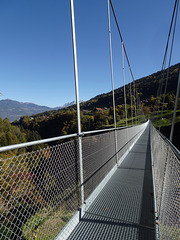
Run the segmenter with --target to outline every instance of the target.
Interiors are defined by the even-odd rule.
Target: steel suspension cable
[[[178,2],[178,0],[175,0],[175,1],[172,17],[170,27],[168,35],[168,37],[166,45],[165,52],[162,65],[162,71],[165,70],[166,67],[167,53],[169,45],[170,38],[173,25],[174,18],[177,4]],[[163,72],[163,75],[162,80],[159,81],[159,85],[158,89],[157,96],[161,96],[162,92],[163,83],[164,79],[165,72]]]
[[[171,143],[173,139],[174,127],[175,122],[176,114],[177,107],[179,94],[180,88],[180,69],[179,72],[178,82],[177,86],[176,97],[174,109],[172,122],[170,136],[170,141]]]
[[[123,41],[122,34],[121,33],[117,19],[114,8],[112,2],[112,0],[110,0],[110,2],[112,10],[116,24],[119,34],[121,41],[122,43]],[[127,62],[131,73],[132,79],[134,79],[134,78],[130,64],[130,63],[127,53],[124,43],[123,42],[123,47]]]
[[[129,77],[130,91],[130,96],[131,108],[131,112],[132,124],[133,126],[133,115],[132,102],[132,90],[131,81],[131,77],[130,68],[129,70]]]
[[[124,96],[125,110],[126,124],[126,133],[127,143],[129,140],[129,134],[127,126],[128,125],[127,122],[127,109],[126,98],[126,94],[125,79],[124,64],[124,53],[123,49],[124,51],[123,43],[122,41],[122,62],[123,76],[123,82],[124,92]]]
[[[167,72],[165,86],[163,100],[161,114],[159,129],[160,132],[162,120],[163,109],[164,111],[165,96],[167,91],[167,87],[169,74],[169,70],[171,62],[172,54],[173,47],[174,43],[175,32],[176,28],[177,17],[179,2],[179,0],[177,0],[175,3],[176,9],[175,7],[175,11],[173,11],[173,20],[174,18],[174,13],[175,15],[175,19],[173,33],[171,46],[170,53],[169,62]],[[169,35],[168,38],[169,40]]]
[[[169,30],[168,35],[165,51],[163,61],[161,71],[162,69],[162,79],[159,80],[159,84],[156,97],[156,100],[152,116],[154,117],[151,117],[155,119],[155,115],[158,115],[158,113],[160,109],[161,95],[162,95],[163,85],[165,76],[165,72],[167,57],[167,53],[169,45],[170,38],[173,25],[174,18],[177,4],[178,0],[175,0],[175,2],[172,16]]]
[[[115,130],[117,126],[116,121],[116,111],[115,106],[116,108],[115,102],[114,89],[114,85],[113,68],[112,52],[111,35],[111,30],[110,17],[109,0],[107,0],[108,14],[108,22],[109,38],[109,43],[110,57],[111,73],[112,90],[113,101],[114,123]],[[117,153],[116,157],[116,161],[118,165],[118,157],[117,148],[118,150],[117,143],[117,133],[116,129],[114,133],[115,135],[114,134],[115,142],[115,152]]]
[[[84,180],[83,173],[83,168],[82,149],[82,137],[80,136],[81,134],[81,120],[80,111],[79,92],[79,85],[78,76],[77,57],[76,41],[75,26],[74,7],[74,1],[72,0],[70,0],[71,19],[72,38],[73,47],[73,51],[74,69],[75,86],[76,92],[76,96],[77,114],[78,131],[79,137],[78,136],[79,148],[79,154],[80,172],[80,178],[81,188],[80,186],[81,192],[81,204],[85,203],[84,202],[84,193],[83,178]]]
[[[115,105],[115,101],[114,90],[114,86],[113,71],[113,64],[112,55],[112,51],[111,36],[111,31],[110,16],[109,1],[110,0],[107,0],[108,12],[108,21],[109,37],[109,43],[110,57],[111,73],[111,77],[112,89],[113,101],[114,117],[114,126],[116,129],[116,118]]]
[[[124,53],[127,61],[128,67],[129,65],[129,70],[132,77],[134,89],[134,99],[136,103],[136,95],[135,97],[136,93],[135,80],[133,74],[130,63],[127,53],[123,40],[121,32],[119,26],[115,12],[112,2],[112,0],[110,0],[110,3],[113,14],[116,24],[119,34],[120,38],[122,44],[123,42],[123,47]],[[135,117],[137,118],[136,104],[134,104],[135,108]]]
[[[165,67],[166,61],[167,52],[170,38],[171,34],[171,32],[173,24],[175,13],[177,5],[179,0],[175,0],[175,3],[172,16],[170,27],[169,31],[168,36],[166,47],[164,57],[162,67],[162,71]]]
[[[173,25],[174,18],[176,9],[177,3],[178,0],[175,0],[175,2],[172,16],[171,20],[170,29],[169,27],[168,37],[165,50],[162,66],[162,72],[163,70],[162,79],[159,80],[159,84],[157,92],[156,101],[154,109],[154,113],[157,109],[157,114],[158,114],[160,106],[161,96],[163,88],[164,79],[165,75],[165,71],[167,58],[167,53],[169,45],[170,38]],[[156,113],[152,114],[155,115],[156,115]],[[159,97],[159,102],[158,100]]]
[[[124,64],[124,53],[123,48],[124,50],[123,43],[122,41],[122,60],[123,74],[123,78],[124,92],[124,97],[125,109],[126,123],[126,128],[127,126],[127,111],[126,96],[126,92],[125,83],[125,79]]]
[[[134,98],[134,102],[135,114],[136,126],[137,124],[137,114],[136,101],[136,91],[135,86],[135,82],[133,79],[133,86]]]

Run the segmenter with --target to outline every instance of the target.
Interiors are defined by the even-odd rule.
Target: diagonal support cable
[[[175,33],[176,27],[177,17],[179,2],[179,0],[177,0],[175,3],[175,7],[173,12],[173,16],[172,19],[174,19],[174,14],[175,16],[173,32],[171,47],[170,52],[169,62],[167,72],[165,86],[163,100],[161,112],[160,123],[159,128],[159,132],[161,128],[162,118],[163,111],[164,109],[165,97],[167,90],[168,81],[169,73],[170,64],[171,64],[172,53],[174,42]],[[169,37],[168,35],[168,39],[169,41]],[[172,25],[172,22],[171,23]]]
[[[135,94],[137,94],[135,89],[136,89],[135,85],[135,81],[131,67],[129,59],[127,53],[123,40],[119,25],[117,19],[113,5],[112,0],[110,0],[110,3],[111,7],[114,17],[116,24],[119,34],[121,42],[122,44],[123,42],[123,47],[124,53],[127,61],[128,67],[129,65],[129,70],[133,80],[134,90],[134,95],[136,101],[136,97]],[[136,107],[135,105],[135,115],[137,119],[137,114]]]

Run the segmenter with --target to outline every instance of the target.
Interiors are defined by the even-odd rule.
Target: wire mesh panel
[[[128,136],[127,129],[120,129],[122,130],[118,130],[117,133],[117,146],[118,158],[119,158],[126,152],[128,148],[128,143],[127,145],[128,140]]]
[[[80,203],[79,192],[79,164],[78,141],[74,140],[61,144],[46,148],[36,151],[5,159],[0,159],[0,189],[1,193],[0,200],[0,225],[0,239],[54,239],[55,237],[66,224],[77,209]]]
[[[163,188],[165,171],[166,167],[167,158],[168,148],[168,144],[164,141],[162,141],[161,136],[158,134],[157,134],[155,130],[151,128],[151,139],[152,147],[151,149],[152,153],[152,157],[154,161],[154,178],[155,182],[156,194],[157,200],[156,198],[157,206],[160,207],[161,203],[161,199]],[[159,209],[158,210],[159,212]]]
[[[180,162],[179,155],[175,153],[175,152],[169,142],[163,138],[155,128],[151,126],[151,140],[152,156],[154,168],[154,179],[156,198],[157,207],[158,215],[159,229],[160,239],[173,239],[180,240]]]
[[[117,159],[116,160],[115,143],[115,133],[116,132],[112,131],[107,133],[95,135],[83,138],[82,146],[83,158],[84,182],[85,196],[85,200],[103,179],[111,169],[115,166]],[[123,155],[137,138],[141,132],[146,126],[146,124],[142,124],[142,125],[129,128],[130,129],[121,129],[117,130],[117,145],[118,159]]]
[[[85,198],[87,198],[90,194],[97,186],[116,163],[115,150],[115,139],[114,132],[109,132],[107,133],[101,134],[83,138],[82,146],[83,150],[83,160],[84,178]]]
[[[118,158],[121,158],[123,155],[137,139],[145,128],[147,124],[148,123],[143,124],[138,126],[136,126],[129,128],[121,129],[117,131],[117,144],[118,148],[117,150],[118,154]]]

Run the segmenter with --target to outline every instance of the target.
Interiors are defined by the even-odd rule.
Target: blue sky
[[[70,0],[0,0],[0,7],[0,90],[3,94],[0,99],[4,99],[8,98],[23,102],[32,102],[41,105],[52,107],[60,106],[67,102],[75,100],[75,95],[72,42],[71,33]],[[164,0],[128,0],[124,1],[120,0],[113,0],[114,7],[135,78],[136,79],[146,76],[161,69],[172,13],[174,5],[174,1]],[[107,7],[107,0],[74,0],[77,47],[80,100],[87,100],[99,94],[111,91],[111,83],[109,49]],[[122,68],[121,45],[114,19],[111,11],[112,44],[115,88],[121,87],[123,82],[122,75]],[[180,62],[180,20],[178,17],[173,53],[172,60],[172,64]],[[130,82],[127,65],[125,63],[125,71],[126,83]]]

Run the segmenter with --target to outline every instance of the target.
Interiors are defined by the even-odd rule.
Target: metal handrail
[[[79,135],[80,134],[75,133],[77,134],[74,134],[67,135],[56,137],[50,138],[39,140],[23,143],[17,144],[6,146],[0,147],[0,152],[2,152],[16,149],[21,148],[28,147],[30,146],[42,144],[55,141],[62,140],[69,138],[75,137]]]
[[[17,144],[6,146],[0,147],[0,152],[8,151],[20,148],[23,148],[31,146],[38,145],[50,142],[52,142],[60,140],[82,136],[92,134],[106,132],[118,130],[122,130],[121,129],[133,127],[134,126],[129,126],[125,127],[111,128],[107,129],[97,130],[82,132],[79,135],[78,133],[72,134],[61,136],[55,137],[44,139],[33,141],[28,142],[24,143]]]
[[[17,144],[6,146],[0,147],[0,152],[2,152],[16,149],[21,148],[30,147],[28,146],[38,145],[50,142],[58,141],[59,140],[63,140],[65,139],[77,137],[86,135],[91,134],[103,132],[114,131],[115,129],[116,128],[112,128],[108,129],[98,130],[83,132],[80,134],[77,133],[73,134],[72,134],[61,136],[50,138],[44,139],[33,141],[28,142],[24,143]],[[117,130],[120,129],[122,128],[117,128]],[[123,126],[122,129],[124,128]]]

